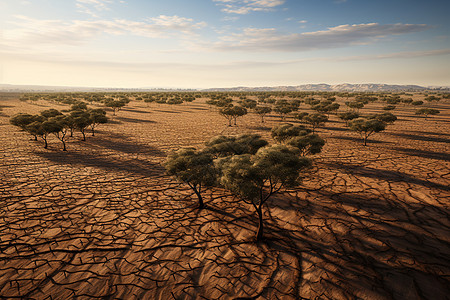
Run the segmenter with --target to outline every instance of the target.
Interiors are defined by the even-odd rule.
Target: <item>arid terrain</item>
[[[335,115],[316,132],[327,141],[322,152],[313,157],[313,168],[305,174],[301,186],[276,195],[267,202],[265,213],[265,241],[258,243],[253,242],[258,220],[253,208],[228,192],[217,188],[208,189],[204,196],[207,208],[199,211],[195,196],[188,186],[166,175],[162,164],[170,151],[189,146],[200,148],[212,137],[221,134],[258,133],[273,143],[269,131],[281,118],[272,112],[263,125],[253,112],[238,119],[238,126],[228,127],[227,121],[201,99],[179,105],[157,104],[133,100],[114,116],[108,110],[109,123],[100,125],[94,138],[89,132],[84,143],[78,131],[68,140],[66,152],[61,151],[61,143],[54,137],[49,137],[49,148],[44,150],[42,140],[36,141],[27,133],[9,124],[9,118],[19,112],[34,114],[49,108],[65,109],[69,106],[43,101],[31,103],[13,97],[1,99],[0,126],[0,298],[9,299],[333,299],[450,299],[450,103],[448,99],[426,105],[440,110],[440,114],[426,118],[414,115],[414,107],[399,105],[394,112],[399,119],[385,131],[371,136],[366,147],[357,133],[349,131]],[[361,112],[381,112],[382,102],[367,104]],[[300,110],[309,108],[303,103]]]

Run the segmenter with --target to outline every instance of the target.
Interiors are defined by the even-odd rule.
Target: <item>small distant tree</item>
[[[214,137],[206,143],[206,147],[204,151],[211,154],[215,157],[223,157],[233,155],[250,154],[254,154],[261,148],[267,145],[268,143],[266,140],[262,139],[260,135],[256,134],[244,134],[236,136],[223,136],[223,135]]]
[[[428,118],[429,115],[436,115],[440,113],[440,111],[436,109],[428,108],[422,108],[415,111],[416,116],[417,115],[422,115],[426,117],[424,118]]]
[[[92,131],[92,136],[94,136],[94,131],[96,127],[100,124],[104,124],[108,122],[108,119],[106,115],[106,111],[102,109],[91,109],[87,111],[89,115],[90,125],[90,127]]]
[[[55,137],[61,141],[63,145],[63,151],[67,151],[66,146],[66,137],[69,129],[68,116],[63,115],[59,115],[49,119],[43,123],[43,127],[44,129],[47,133],[51,133],[55,135]]]
[[[232,122],[233,120],[236,127],[237,123],[237,118],[243,116],[247,114],[247,109],[243,107],[239,106],[229,106],[231,107],[226,107],[219,110],[219,113],[223,116],[228,120],[228,125],[232,127]]]
[[[91,124],[91,120],[90,115],[88,112],[84,111],[74,111],[70,113],[71,118],[70,122],[72,122],[72,126],[77,129],[81,132],[83,137],[83,141],[86,141],[86,135],[85,137],[86,130]]]
[[[386,123],[382,121],[375,119],[371,119],[360,118],[349,121],[348,125],[350,129],[351,130],[359,133],[363,139],[364,143],[364,146],[368,145],[366,144],[368,137],[369,137],[375,133],[379,132],[384,131],[386,127]]]
[[[316,128],[323,125],[328,121],[328,117],[325,115],[319,113],[315,113],[313,114],[309,114],[309,115],[304,117],[304,121],[309,124],[310,124],[312,128],[312,132],[314,133]]]
[[[417,100],[410,103],[414,106],[420,106],[424,104],[424,102],[420,100]]]
[[[394,123],[397,119],[397,117],[393,114],[389,112],[384,112],[386,113],[376,114],[368,116],[368,119],[376,119],[385,123],[390,124]]]
[[[47,140],[48,134],[49,133],[44,130],[43,123],[45,121],[40,120],[38,121],[34,121],[26,126],[26,131],[35,136],[39,136],[43,139],[44,143],[44,148],[47,149],[48,147],[48,142]]]
[[[200,152],[191,147],[186,149],[181,149],[170,154],[169,155],[164,165],[168,175],[174,176],[179,180],[185,183],[193,190],[197,197],[199,202],[199,208],[201,209],[205,207],[205,205],[201,194],[204,187],[211,186],[216,181],[216,171],[214,167],[212,154],[204,152]]]
[[[325,144],[325,140],[320,137],[316,134],[306,133],[308,134],[303,134],[292,138],[288,140],[287,145],[289,145],[296,148],[300,151],[300,155],[304,156],[317,154],[321,152],[323,147]]]
[[[113,109],[113,115],[116,115],[116,111],[118,111],[124,107],[129,101],[128,99],[128,101],[124,99],[117,100],[111,99],[107,99],[105,102],[105,106]]]
[[[59,111],[55,109],[47,109],[49,110],[45,110],[40,113],[43,117],[48,118],[46,119],[60,115],[62,115],[63,114]]]
[[[397,107],[394,105],[386,105],[388,106],[384,106],[383,109],[384,110],[386,111],[393,110]]]
[[[271,135],[276,141],[280,143],[284,143],[288,141],[290,139],[296,136],[303,135],[310,133],[311,133],[311,130],[306,128],[303,126],[296,126],[292,124],[288,123],[284,123],[273,127],[271,131]]]
[[[261,122],[264,123],[264,117],[272,111],[272,108],[267,106],[257,106],[256,108],[255,106],[255,111],[261,118]]]
[[[348,123],[349,121],[360,117],[360,114],[356,112],[355,112],[350,111],[346,112],[338,114],[338,117],[345,122],[345,125],[348,126]]]
[[[277,104],[279,105],[275,105],[275,106],[273,109],[274,112],[280,115],[281,119],[281,120],[285,120],[286,116],[290,113],[294,111],[293,110],[292,106],[291,106],[287,104]]]
[[[248,109],[255,109],[257,105],[257,101],[255,100],[249,99],[245,99],[241,101],[240,100],[240,105],[245,108]]]
[[[295,186],[299,184],[299,176],[301,171],[310,166],[310,161],[305,158],[299,158],[296,154],[294,150],[283,145],[277,145],[262,148],[253,156],[248,154],[244,155],[236,155],[216,160],[216,165],[220,172],[218,181],[220,185],[237,195],[243,200],[253,206],[258,216],[258,229],[255,240],[259,241],[263,239],[264,228],[263,215],[263,206],[271,196],[279,192],[284,188]]]
[[[362,108],[366,105],[363,102],[359,101],[350,101],[352,102],[347,102],[345,103],[347,107],[348,107],[352,110],[358,112],[360,111],[358,110]]]
[[[45,121],[45,117],[44,117],[40,115],[34,115],[22,113],[21,113],[14,115],[10,120],[10,124],[11,124],[20,128],[23,130],[28,132],[34,136],[36,142],[37,140],[38,135],[34,134],[27,129],[27,126],[36,121],[41,122]]]

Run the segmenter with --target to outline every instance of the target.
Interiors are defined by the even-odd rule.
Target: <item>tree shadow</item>
[[[59,164],[75,166],[73,165],[80,165],[86,167],[93,167],[113,172],[126,172],[148,177],[155,176],[159,176],[164,174],[164,168],[159,164],[140,159],[128,159],[122,158],[118,159],[91,152],[74,152],[70,151],[66,152],[59,151],[55,152],[38,152],[37,155],[50,161]]]
[[[428,141],[442,143],[450,143],[450,139],[437,137],[433,137],[420,135],[411,134],[401,133],[389,133],[392,135],[409,139],[421,141]]]
[[[409,148],[397,147],[393,147],[392,149],[403,153],[403,154],[415,156],[423,158],[439,160],[450,162],[450,154],[447,152],[436,152],[425,150],[413,149]]]
[[[354,141],[359,143],[362,144],[363,144],[363,139],[360,137],[339,136],[333,136],[333,138],[344,140]],[[376,140],[372,139],[374,138],[370,138],[368,139],[367,140],[367,144],[385,144],[392,143],[392,142]]]
[[[153,123],[153,124],[157,123],[156,121],[148,120],[139,119],[135,118],[132,118],[120,116],[116,116],[114,119],[117,121],[119,121],[129,123]]]
[[[396,182],[403,182],[415,184],[444,191],[450,191],[450,187],[446,185],[440,184],[417,178],[407,174],[395,171],[379,169],[371,168],[358,165],[354,164],[344,163],[336,163],[324,163],[324,165],[335,169],[342,170],[346,173],[349,173],[357,177],[361,176],[362,177],[372,178],[385,181]]]
[[[166,157],[166,152],[162,151],[155,147],[145,144],[140,143],[132,140],[127,136],[121,134],[108,132],[104,134],[95,136],[87,141],[89,144],[94,145],[99,147],[116,151],[129,154],[139,154],[137,153],[148,154],[158,157]]]

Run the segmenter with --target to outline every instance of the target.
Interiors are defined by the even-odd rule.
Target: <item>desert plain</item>
[[[436,299],[449,299],[450,291],[450,100],[424,104],[440,110],[440,114],[426,118],[414,114],[415,107],[400,104],[393,112],[399,119],[384,131],[371,136],[366,147],[357,133],[348,130],[343,122],[334,115],[316,132],[327,141],[322,152],[313,156],[313,167],[302,175],[302,184],[271,197],[265,208],[265,239],[257,244],[254,239],[258,219],[252,206],[243,202],[226,190],[211,187],[204,194],[206,208],[199,211],[195,195],[187,185],[166,174],[163,164],[169,152],[185,147],[201,148],[213,136],[257,132],[273,144],[269,129],[282,121],[272,112],[263,124],[254,112],[239,118],[237,126],[229,127],[226,120],[206,104],[204,98],[179,105],[157,104],[133,100],[114,116],[108,111],[109,122],[98,127],[95,138],[88,133],[85,143],[77,131],[68,141],[65,153],[56,138],[49,137],[49,148],[44,150],[42,140],[34,141],[30,135],[9,123],[9,118],[19,112],[34,114],[49,108],[64,110],[69,106],[42,100],[37,102],[19,101],[19,95],[5,95],[1,98],[0,127],[0,298],[5,299]],[[383,103],[373,102],[362,108],[363,113],[382,112]],[[285,122],[299,123],[289,116]],[[302,103],[300,110],[308,110],[308,106]]]

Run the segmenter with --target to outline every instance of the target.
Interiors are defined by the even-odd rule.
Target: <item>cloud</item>
[[[222,11],[226,13],[243,14],[247,14],[251,12],[260,11],[271,11],[276,7],[284,4],[286,0],[213,0],[218,5],[223,6]]]
[[[76,5],[79,10],[79,12],[85,13],[90,15],[93,17],[98,18],[97,12],[108,10],[109,10],[109,5],[113,4],[113,0],[76,0]]]
[[[266,51],[285,52],[293,52],[343,47],[351,45],[368,43],[387,36],[404,34],[423,31],[431,27],[424,24],[391,24],[383,25],[376,23],[370,23],[368,24],[340,25],[320,31],[300,33],[280,33],[274,28],[246,28],[240,33],[234,33],[226,36],[222,36],[220,41],[206,47],[218,51],[253,51],[262,52]]]
[[[123,19],[109,20],[96,20],[92,21],[82,20],[65,21],[61,20],[43,20],[35,19],[24,16],[15,16],[18,21],[14,22],[16,29],[3,30],[3,38],[0,44],[6,45],[29,46],[46,44],[67,45],[73,45],[82,43],[99,36],[103,34],[118,35],[133,35],[154,38],[167,38],[184,34],[192,34],[197,30],[205,26],[205,22],[195,22],[193,19],[174,16],[159,15],[161,16],[150,18],[145,21],[132,21]]]

